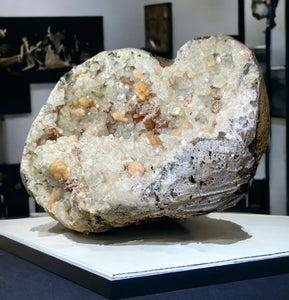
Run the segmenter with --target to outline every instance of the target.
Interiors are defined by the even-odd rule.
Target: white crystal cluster
[[[254,142],[258,120],[260,72],[251,52],[242,44],[230,38],[219,36],[189,41],[179,50],[176,60],[166,67],[145,51],[134,49],[123,49],[101,53],[67,73],[58,83],[33,124],[26,141],[21,168],[21,172],[28,189],[40,205],[67,227],[80,231],[102,231],[110,228],[162,217],[184,218],[215,209],[222,209],[243,195],[255,171],[256,165],[256,154],[251,146]]]

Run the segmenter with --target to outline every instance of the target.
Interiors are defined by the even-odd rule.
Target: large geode
[[[21,173],[28,190],[38,203],[52,216],[69,228],[82,232],[87,231],[98,232],[121,226],[166,218],[185,218],[231,207],[246,194],[268,140],[269,116],[268,100],[261,72],[253,54],[246,46],[231,38],[222,36],[190,40],[179,50],[175,61],[163,60],[139,49],[122,49],[100,53],[72,70],[60,79],[32,126],[26,141],[21,167]]]

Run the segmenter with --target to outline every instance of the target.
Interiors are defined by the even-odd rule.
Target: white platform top
[[[190,270],[223,265],[289,256],[289,217],[247,214],[225,213],[212,213],[206,216],[196,217],[190,220],[150,224],[119,229],[105,233],[85,235],[67,229],[48,216],[0,221],[0,234],[19,243],[35,249],[110,280],[115,280],[180,271]]]

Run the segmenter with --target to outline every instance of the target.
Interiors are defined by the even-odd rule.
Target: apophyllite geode
[[[233,205],[246,194],[268,140],[269,114],[267,95],[259,67],[253,54],[246,46],[231,38],[222,35],[188,41],[179,51],[174,61],[163,60],[139,49],[122,49],[100,53],[72,70],[60,79],[32,126],[25,145],[21,168],[21,173],[28,190],[38,203],[52,216],[69,228],[82,232],[87,231],[98,232],[122,226],[167,218],[178,218],[183,219],[217,210],[222,210]]]

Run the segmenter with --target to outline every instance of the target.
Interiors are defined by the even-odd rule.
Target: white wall
[[[114,49],[118,47],[126,47],[128,46],[143,47],[144,43],[143,38],[144,32],[143,18],[144,20],[143,7],[143,0],[58,0],[8,0],[10,1],[0,0],[0,16],[104,16],[104,23],[105,49]]]
[[[271,65],[274,66],[285,66],[286,62],[285,47],[286,49],[285,39],[286,35],[285,28],[286,27],[285,20],[285,0],[279,0],[279,1],[276,12],[276,19],[275,19],[277,26],[272,29],[271,44],[271,49],[272,53],[271,58]]]
[[[265,19],[259,20],[257,20],[254,16],[253,18],[251,7],[251,0],[245,0],[245,29],[245,33],[246,45],[251,48],[253,48],[260,45],[265,45],[265,37],[266,21]]]
[[[285,10],[285,0],[279,0],[279,2],[276,11],[276,17],[275,21],[277,25],[272,29],[271,34],[271,66],[285,66]],[[246,44],[251,48],[261,45],[265,45],[265,41],[266,19],[258,20],[252,16],[251,6],[251,0],[245,0],[245,28]]]
[[[271,201],[270,206],[270,213],[277,215],[286,215],[286,151],[286,125],[285,120],[281,119],[272,119],[271,133],[270,164],[269,168],[270,170],[270,197]]]
[[[172,4],[173,26],[173,53],[175,58],[178,49],[187,41],[195,37],[205,36],[217,34],[237,34],[238,30],[238,0],[173,0],[169,1],[163,0],[145,0],[145,5],[160,3],[171,2]]]

